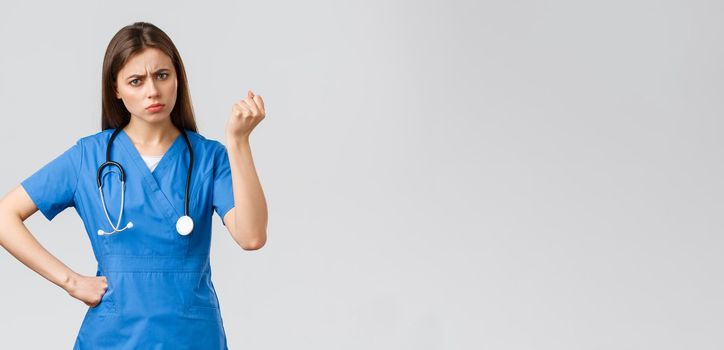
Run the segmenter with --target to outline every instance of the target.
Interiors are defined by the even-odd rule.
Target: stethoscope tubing
[[[114,232],[106,233],[100,229],[98,234],[110,234],[134,227],[131,221],[124,229],[119,229],[124,206],[125,188],[125,172],[121,164],[111,160],[111,146],[118,133],[123,129],[119,126],[112,134],[108,142],[106,152],[106,161],[100,165],[97,171],[97,184],[102,205],[106,217]],[[108,166],[114,166],[119,169],[121,185],[121,205],[117,225],[113,224],[108,214],[102,190],[102,170]],[[189,167],[188,165],[184,202],[184,216],[191,221],[191,227],[193,227],[192,221],[189,216],[189,195],[194,156],[191,144],[186,132],[183,128],[179,128],[182,135],[187,145],[189,152]],[[179,233],[184,235],[189,233]]]

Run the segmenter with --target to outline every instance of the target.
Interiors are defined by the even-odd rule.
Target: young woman
[[[249,91],[247,97],[234,104],[226,127],[226,145],[204,137],[197,132],[184,66],[175,45],[165,33],[150,23],[138,22],[121,29],[110,41],[103,62],[102,93],[102,131],[79,139],[73,146],[23,181],[0,201],[0,244],[21,262],[89,306],[76,339],[74,349],[164,348],[173,349],[227,349],[226,338],[217,297],[211,278],[209,255],[212,215],[215,210],[233,238],[244,250],[260,249],[266,242],[267,212],[266,203],[254,166],[249,145],[249,134],[266,115],[262,97]],[[82,219],[98,263],[97,276],[83,276],[71,270],[42,247],[22,222],[38,210],[49,220],[71,205]]]

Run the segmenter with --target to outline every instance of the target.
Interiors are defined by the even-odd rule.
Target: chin
[[[145,118],[147,122],[152,123],[158,122],[162,122],[168,120],[170,120],[170,114],[152,113]]]
[[[147,114],[142,116],[133,116],[131,117],[139,119],[141,120],[145,123],[150,124],[159,124],[166,121],[166,120],[170,120],[170,114],[166,115],[156,114]]]

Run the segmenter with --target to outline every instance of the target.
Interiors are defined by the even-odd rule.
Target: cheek
[[[172,82],[173,83],[166,84],[165,89],[165,91],[164,91],[167,96],[172,96],[176,94],[177,90],[177,86],[176,84]]]
[[[141,100],[137,91],[133,89],[124,88],[120,90],[121,97],[126,108],[130,111],[137,109],[139,104]]]
[[[168,83],[168,89],[167,93],[172,96],[174,96],[176,95],[178,86],[177,81],[175,78],[169,85]]]
[[[177,96],[177,85],[176,81],[174,81],[169,84],[168,83],[164,92],[165,95],[169,97],[167,98],[174,103],[175,103]]]

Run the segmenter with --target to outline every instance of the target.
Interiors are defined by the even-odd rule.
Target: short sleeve
[[[221,219],[223,224],[227,225],[223,220],[226,213],[234,207],[233,189],[232,184],[232,179],[227,149],[223,144],[218,143],[220,149],[217,150],[214,155],[213,190],[213,199],[212,201],[214,209]]]
[[[83,152],[80,139],[78,142],[63,153],[22,181],[21,184],[36,206],[49,221],[53,219],[56,215],[68,207],[75,206],[74,196],[78,181]]]

